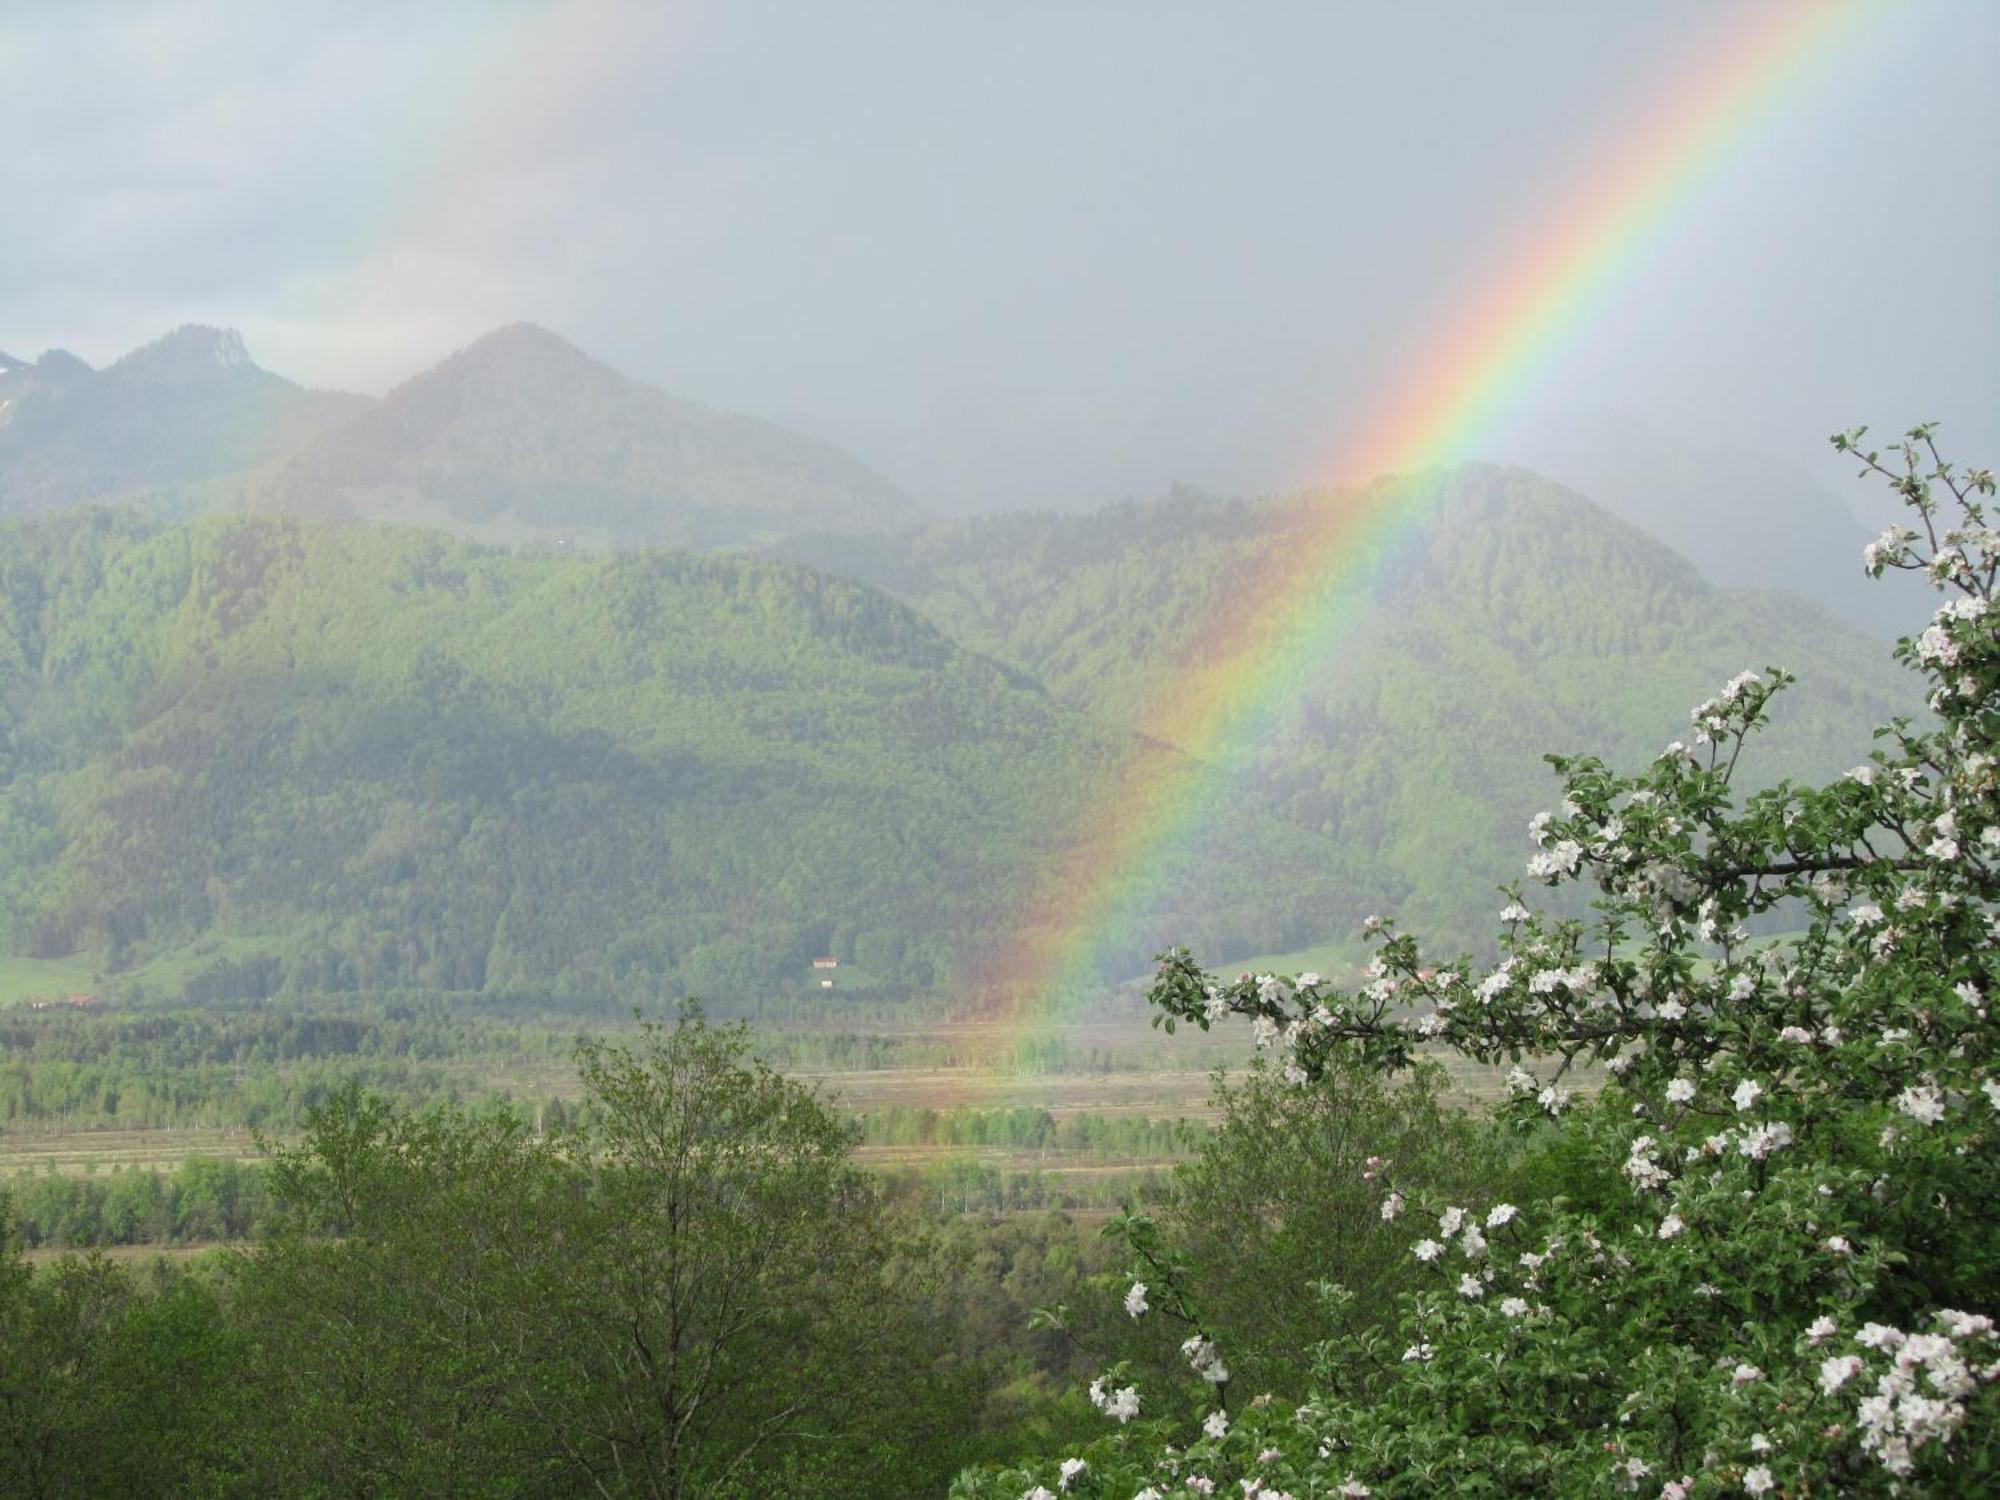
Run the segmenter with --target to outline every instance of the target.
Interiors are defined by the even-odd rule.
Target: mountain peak
[[[123,357],[114,368],[125,373],[189,375],[216,369],[257,369],[238,330],[189,323]]]
[[[844,531],[876,529],[910,517],[914,504],[890,483],[841,451],[778,426],[676,397],[622,374],[544,327],[516,322],[493,330],[392,390],[378,407],[295,455],[281,484],[283,508],[400,517],[426,512],[470,529],[492,527],[518,539],[524,529],[563,535],[587,531],[609,544],[703,546],[739,545],[802,529]]]
[[[94,373],[88,363],[69,351],[57,348],[44,351],[35,362],[34,368],[44,377],[61,380],[65,380],[89,375]]]
[[[445,389],[478,391],[481,400],[547,402],[559,392],[596,391],[601,397],[628,391],[637,385],[559,335],[534,323],[516,322],[494,329],[452,354],[441,363],[407,381],[402,390]]]
[[[528,321],[519,321],[500,326],[474,340],[463,352],[518,353],[558,353],[579,358],[590,358],[573,343],[543,326]]]

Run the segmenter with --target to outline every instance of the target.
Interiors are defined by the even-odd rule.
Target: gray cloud
[[[1659,88],[1721,65],[1745,6],[1412,5],[553,5],[297,6],[205,3],[29,6],[0,16],[0,195],[16,209],[0,242],[0,346],[21,354],[59,342],[101,361],[187,318],[240,325],[263,362],[305,381],[378,390],[503,320],[543,320],[632,373],[714,402],[790,417],[850,443],[941,507],[1087,503],[1184,479],[1227,491],[1295,484],[1326,473],[1389,376],[1495,263],[1563,217],[1566,193],[1630,132]],[[1603,406],[1815,462],[1824,432],[1851,420],[1944,417],[1992,457],[1999,432],[2000,111],[1986,82],[2000,47],[2000,11],[1978,3],[1883,6],[1778,113],[1734,143],[1634,264],[1618,296],[1530,393],[1537,408]]]

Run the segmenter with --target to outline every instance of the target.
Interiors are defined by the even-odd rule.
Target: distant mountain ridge
[[[14,360],[0,374],[0,516],[32,513],[90,501],[135,502],[171,510],[192,504],[192,493],[218,476],[267,463],[313,435],[354,415],[367,401],[363,397],[304,389],[255,365],[238,333],[189,324],[97,371],[64,350],[50,350],[31,365]]]
[[[281,465],[264,489],[278,509],[422,520],[503,540],[579,537],[613,545],[672,544],[699,548],[762,541],[806,526],[836,530],[887,527],[920,518],[915,502],[860,462],[826,444],[756,419],[710,409],[630,380],[543,328],[517,323],[491,333],[395,390],[355,421],[323,434]]]
[[[1625,414],[1601,409],[1582,413],[1545,413],[1524,418],[1506,438],[1509,456],[1575,490],[1689,558],[1709,581],[1726,587],[1787,589],[1816,601],[1840,618],[1888,642],[1907,629],[1923,608],[1923,584],[1907,576],[1870,580],[1862,567],[1862,550],[1880,528],[1862,525],[1843,502],[1796,464],[1709,440],[1665,433]]]
[[[761,544],[798,529],[874,529],[918,520],[920,508],[890,482],[841,450],[770,423],[684,401],[622,376],[544,328],[519,323],[492,332],[381,398],[307,390],[258,367],[236,331],[189,324],[97,371],[59,349],[34,362],[0,360],[0,518],[95,501],[132,504],[173,515],[205,510],[348,516],[429,525],[497,542],[623,546],[669,544],[701,549]]]

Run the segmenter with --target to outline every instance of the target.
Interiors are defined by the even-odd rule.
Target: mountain
[[[1525,470],[1474,465],[1385,486],[1409,492],[1386,503],[1422,517],[1399,530],[1390,562],[1359,592],[1340,641],[1275,721],[1244,775],[1266,805],[1359,859],[1381,863],[1412,894],[1401,910],[1421,926],[1469,936],[1482,931],[1494,888],[1520,874],[1526,821],[1551,795],[1544,753],[1597,753],[1639,764],[1688,731],[1688,709],[1739,670],[1777,664],[1800,676],[1750,763],[1752,776],[1835,775],[1866,754],[1871,726],[1898,711],[1921,711],[1915,686],[1880,643],[1797,596],[1715,588],[1683,557],[1573,492]],[[1187,493],[1081,516],[1013,515],[946,524],[870,538],[798,538],[773,550],[895,592],[960,641],[1038,679],[1057,697],[1117,727],[1147,726],[1162,695],[1212,691],[1217,666],[1204,643],[1233,600],[1262,588],[1328,508],[1381,502],[1380,491],[1247,501]]]
[[[668,544],[707,549],[760,544],[797,530],[879,529],[922,519],[913,501],[880,475],[835,447],[753,418],[703,407],[626,378],[543,328],[519,323],[494,331],[381,399],[306,390],[257,366],[235,331],[187,326],[99,371],[61,350],[30,364],[0,356],[0,518],[86,502],[134,503],[163,514],[269,512],[400,521],[501,543],[601,547]]]
[[[758,542],[804,528],[838,531],[881,528],[920,518],[916,505],[889,482],[840,450],[760,420],[705,408],[626,378],[543,328],[520,323],[495,331],[408,382],[357,419],[322,435],[253,486],[254,500],[293,512],[360,516],[436,525],[496,541],[559,540],[601,545],[672,544],[702,548]]]
[[[1813,600],[1851,625],[1891,642],[1924,610],[1922,583],[1900,575],[1871,581],[1862,570],[1861,552],[1880,528],[1862,525],[1844,503],[1797,466],[1763,453],[1672,436],[1624,414],[1602,410],[1564,415],[1545,413],[1526,420],[1507,438],[1511,457],[1592,497],[1595,502],[1682,553],[1712,582],[1732,587],[1785,589]]]
[[[30,366],[14,360],[0,368],[0,515],[21,515],[92,500],[144,499],[156,505],[187,504],[187,490],[223,474],[264,464],[366,405],[365,398],[306,390],[255,365],[236,332],[190,324],[98,371],[64,350],[49,351]]]
[[[91,509],[0,526],[0,954],[93,953],[115,968],[210,952],[203,989],[393,987],[745,999],[803,985],[811,958],[832,951],[886,989],[927,987],[982,966],[1070,843],[1085,811],[1119,795],[1118,777],[1177,759],[1053,700],[1030,679],[956,645],[915,612],[878,591],[792,565],[665,552],[586,556],[495,551],[425,531],[291,518],[207,518],[181,525]],[[1128,974],[1173,935],[1244,954],[1323,938],[1394,894],[1331,842],[1246,804],[1229,808],[1228,857],[1248,872],[1218,889],[1202,870],[1182,872],[1111,964]]]

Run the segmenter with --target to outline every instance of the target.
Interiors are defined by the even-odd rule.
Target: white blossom
[[[1181,1351],[1197,1375],[1208,1383],[1219,1385],[1226,1383],[1229,1377],[1228,1371],[1214,1342],[1200,1335],[1196,1335],[1183,1342]]]
[[[1907,1116],[1925,1125],[1935,1125],[1944,1119],[1946,1111],[1945,1095],[1937,1086],[1930,1084],[1907,1087],[1897,1096],[1895,1103],[1898,1110]]]
[[[1850,1355],[1830,1357],[1821,1362],[1818,1381],[1822,1391],[1829,1395],[1833,1394],[1855,1376],[1861,1373],[1864,1366],[1861,1357]]]
[[[1115,1391],[1106,1391],[1107,1379],[1101,1376],[1090,1385],[1089,1396],[1092,1404],[1101,1412],[1122,1424],[1129,1422],[1138,1416],[1140,1409],[1139,1394],[1134,1386],[1126,1386]]]
[[[1917,642],[1917,653],[1923,661],[1946,666],[1958,664],[1961,648],[1942,624],[1933,624],[1923,631]]]
[[[1774,1151],[1791,1146],[1794,1135],[1789,1124],[1779,1121],[1760,1125],[1746,1132],[1738,1143],[1739,1153],[1753,1160],[1764,1160]]]
[[[1527,866],[1527,873],[1532,877],[1553,883],[1562,876],[1572,874],[1578,869],[1583,853],[1582,846],[1572,840],[1565,839],[1531,858]]]

